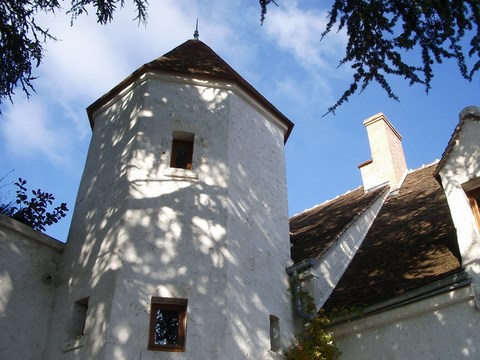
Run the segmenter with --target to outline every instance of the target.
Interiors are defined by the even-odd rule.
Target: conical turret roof
[[[287,131],[284,137],[286,141],[292,129],[294,124],[253,87],[208,46],[200,40],[188,40],[162,56],[150,62],[143,65],[110,91],[104,95],[86,109],[93,129],[93,112],[109,101],[121,91],[146,72],[154,72],[189,75],[201,78],[212,78],[235,83],[261,104],[287,126]]]
[[[177,73],[203,76],[228,80],[236,80],[241,77],[219,56],[208,46],[200,40],[188,40],[162,56],[144,65],[146,68],[151,69]]]

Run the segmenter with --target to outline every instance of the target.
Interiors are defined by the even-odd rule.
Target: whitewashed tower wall
[[[280,318],[281,341],[285,346],[293,334],[293,319],[288,280],[285,270],[290,255],[284,153],[284,140],[288,127],[238,84],[192,76],[146,72],[113,96],[93,113],[93,134],[57,286],[57,299],[45,359],[257,359],[278,357],[270,348],[270,314]],[[147,350],[151,296],[188,299],[186,352],[161,352]],[[170,168],[172,137],[179,132],[194,134],[193,166],[191,170]],[[75,335],[75,311],[89,300],[83,337]]]

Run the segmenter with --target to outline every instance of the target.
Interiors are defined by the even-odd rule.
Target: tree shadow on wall
[[[269,189],[273,186],[285,196],[284,170],[259,172],[251,163],[253,158],[259,165],[284,164],[282,132],[255,109],[237,116],[244,118],[244,124],[232,124],[233,101],[243,101],[228,91],[220,91],[192,85],[164,84],[162,89],[154,89],[156,85],[147,80],[96,118],[94,132],[58,280],[56,305],[52,322],[49,352],[58,351],[65,336],[61,323],[68,319],[68,307],[80,298],[89,297],[87,320],[85,327],[86,346],[79,350],[84,358],[94,358],[105,352],[113,354],[117,359],[134,357],[151,358],[153,353],[147,351],[150,303],[151,296],[157,296],[188,299],[187,355],[195,348],[195,359],[222,358],[226,340],[231,353],[246,354],[254,348],[269,347],[269,314],[277,314],[285,309],[274,304],[290,301],[285,266],[288,256],[288,226],[286,198],[279,201]],[[193,171],[168,169],[173,131],[195,132]],[[271,287],[271,275],[285,289],[266,298],[264,289]],[[259,142],[265,147],[261,153],[255,153]],[[228,299],[235,299],[235,306],[228,304]],[[247,128],[251,137],[242,136]],[[229,146],[236,146],[234,156]]]

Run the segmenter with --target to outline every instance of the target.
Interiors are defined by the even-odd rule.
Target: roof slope
[[[303,212],[294,216],[290,220],[290,230],[292,247],[291,252],[292,260],[296,263],[309,258],[320,258],[338,239],[346,228],[382,194],[388,187],[379,188],[365,193],[362,186],[361,187],[336,198],[330,201]]]
[[[146,67],[150,69],[156,69],[169,72],[204,76],[214,78],[229,80],[236,80],[242,77],[232,68],[206,44],[198,40],[187,40],[187,41],[173,49],[169,52],[154,60],[144,65]]]
[[[212,78],[236,83],[245,91],[276,116],[282,122],[286,125],[287,129],[284,139],[287,140],[294,124],[242,77],[208,46],[200,40],[187,40],[187,41],[160,57],[150,62],[143,65],[110,91],[104,95],[86,109],[93,129],[93,113],[100,107],[105,104],[125,88],[145,73],[149,71],[176,74],[191,75],[203,78]]]
[[[433,177],[435,164],[408,174],[398,195],[391,195],[386,201],[357,253],[324,306],[327,311],[334,308],[353,307],[363,307],[386,300],[444,277],[460,270],[461,266],[455,230],[444,193]]]

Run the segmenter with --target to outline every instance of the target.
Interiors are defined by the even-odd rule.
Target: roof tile
[[[432,176],[436,165],[432,165],[413,172],[406,177],[398,195],[390,196],[386,201],[357,253],[324,306],[327,311],[334,308],[351,307],[363,307],[383,301],[424,285],[456,272],[461,269],[456,233],[443,190]]]
[[[303,212],[294,216],[290,220],[290,229],[292,246],[291,251],[292,260],[296,263],[311,257],[319,258],[333,245],[346,228],[380,196],[388,187],[379,188],[365,193],[363,186],[330,201]]]

